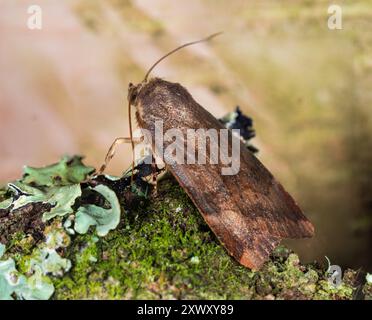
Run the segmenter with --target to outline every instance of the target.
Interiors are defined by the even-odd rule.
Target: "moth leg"
[[[118,137],[120,138],[116,138],[110,147],[105,157],[105,159],[104,163],[97,172],[96,174],[98,175],[102,174],[113,157],[114,157],[117,147],[122,144],[127,143],[131,143],[131,139],[128,137]],[[133,138],[134,143],[139,143],[143,140],[140,138]]]
[[[151,170],[151,174],[148,175],[144,178],[146,182],[152,186],[153,186],[153,190],[156,195],[157,189],[158,179],[157,179],[159,175],[158,168],[155,159],[152,154]]]
[[[152,171],[152,185],[153,183],[155,193],[157,193],[157,168],[155,160],[155,158],[152,154],[152,165],[151,163]]]

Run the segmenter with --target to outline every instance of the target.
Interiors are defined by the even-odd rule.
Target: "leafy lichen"
[[[78,156],[73,157],[65,156],[58,163],[43,167],[44,168],[35,168],[26,166],[24,169],[23,183],[36,186],[46,186],[67,185],[79,183],[86,178],[86,176],[94,170],[94,168],[86,166],[82,163],[82,157]]]
[[[9,257],[5,260],[0,260],[0,299],[4,299],[8,300],[14,298],[31,300],[38,299],[49,299],[52,295],[54,291],[54,287],[51,279],[47,276],[48,274],[57,275],[63,275],[62,270],[67,271],[70,267],[69,261],[60,257],[56,251],[61,245],[60,243],[51,245],[51,241],[47,241],[42,248],[36,248],[31,256],[23,256],[17,255],[13,258]],[[5,246],[0,243],[0,259],[5,251]],[[51,230],[51,233],[47,235],[50,239],[57,236],[55,230]],[[16,258],[23,260],[24,264],[18,263],[17,269]]]
[[[99,185],[94,188],[91,188],[91,190],[96,191],[103,195],[109,202],[111,207],[110,209],[105,209],[96,205],[81,206],[78,210],[76,214],[75,221],[75,231],[81,234],[86,234],[90,226],[96,226],[97,234],[100,236],[105,236],[111,230],[115,229],[119,223],[120,219],[120,205],[115,192],[111,190],[107,187],[103,185]]]

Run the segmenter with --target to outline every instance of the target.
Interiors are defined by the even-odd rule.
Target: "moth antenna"
[[[219,33],[215,33],[205,38],[199,40],[186,43],[176,48],[169,52],[165,55],[156,61],[148,71],[146,74],[144,79],[143,82],[146,82],[152,70],[163,60],[177,51],[185,47],[199,43],[208,41],[217,36],[223,33],[221,32],[217,32]]]
[[[133,133],[132,128],[131,111],[131,102],[129,98],[128,106],[128,110],[129,126],[129,133],[131,142],[132,154],[132,161],[131,168],[132,166],[131,175],[131,183],[133,182],[134,178],[134,165],[135,161],[134,148]]]

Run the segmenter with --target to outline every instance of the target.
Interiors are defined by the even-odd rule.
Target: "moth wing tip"
[[[261,269],[263,265],[268,259],[270,257],[260,257],[256,255],[254,256],[253,257],[252,253],[245,249],[242,255],[239,260],[239,263],[244,266],[252,270],[253,271],[257,271]]]
[[[314,236],[315,234],[315,228],[313,224],[308,220],[305,220],[303,224],[304,230],[303,237],[306,238],[310,238]]]

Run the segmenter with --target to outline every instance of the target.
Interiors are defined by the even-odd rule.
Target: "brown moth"
[[[283,238],[300,238],[313,236],[314,228],[291,196],[286,192],[282,186],[255,156],[241,143],[240,148],[240,171],[234,175],[221,175],[221,164],[190,164],[166,163],[166,168],[176,179],[189,196],[211,229],[230,254],[243,265],[252,269],[259,269],[269,257],[273,250]],[[162,58],[150,69],[143,82],[137,85],[129,84],[128,103],[136,108],[136,118],[139,127],[149,132],[153,152],[159,156],[159,149],[165,150],[172,141],[165,139],[159,147],[159,141],[155,141],[155,121],[162,121],[164,132],[175,128],[180,130],[186,134],[187,129],[213,129],[220,130],[225,128],[217,119],[194,100],[192,96],[182,85],[157,78],[147,79],[148,75],[155,65],[167,56],[180,48],[177,48]],[[108,161],[113,155],[112,149],[108,156]],[[190,45],[197,42],[193,42],[182,46]],[[212,157],[209,151],[207,158]]]

